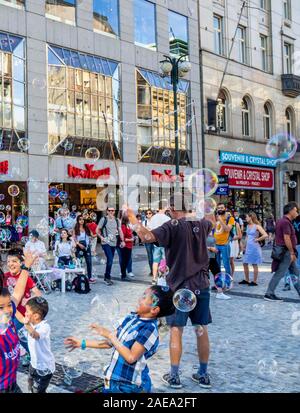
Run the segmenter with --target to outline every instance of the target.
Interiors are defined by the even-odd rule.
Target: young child
[[[51,329],[45,318],[49,310],[48,303],[43,297],[34,297],[27,302],[26,307],[26,313],[23,321],[28,334],[28,343],[31,361],[30,362],[28,383],[30,393],[45,393],[55,370],[55,361],[54,356],[51,351],[50,338]]]
[[[175,310],[173,303],[173,294],[168,287],[152,286],[147,289],[139,300],[135,313],[126,316],[122,321],[114,333],[96,324],[92,324],[90,327],[106,340],[99,341],[83,340],[73,337],[69,337],[65,339],[65,345],[71,351],[77,348],[93,348],[102,349],[113,348],[111,361],[105,372],[105,393],[146,393],[151,391],[151,381],[147,364],[147,360],[154,355],[157,350],[159,342],[158,325],[157,318],[173,314]]]
[[[0,272],[0,393],[21,393],[21,390],[17,384],[17,371],[20,355],[20,342],[16,328],[13,319],[15,317],[16,309],[23,297],[29,274],[27,270],[22,270],[16,284],[12,296],[8,289],[4,287],[4,277]],[[37,257],[26,251],[24,265],[29,268],[35,261]]]

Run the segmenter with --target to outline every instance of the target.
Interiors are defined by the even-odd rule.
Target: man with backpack
[[[101,240],[101,244],[107,260],[106,264],[106,268],[104,276],[104,282],[109,286],[113,284],[111,277],[111,272],[115,251],[118,245],[122,248],[125,246],[123,233],[121,229],[120,221],[115,217],[115,209],[112,207],[107,207],[107,215],[101,218],[98,224],[97,233]]]
[[[226,208],[224,203],[219,203],[217,206],[216,221],[216,225],[214,235],[216,242],[216,247],[218,251],[217,256],[217,260],[221,269],[221,260],[223,260],[223,264],[225,268],[226,273],[231,274],[230,259],[230,234],[235,223],[234,219],[231,215],[226,217]]]

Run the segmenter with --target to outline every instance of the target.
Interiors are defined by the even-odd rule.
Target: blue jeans
[[[24,326],[24,324],[20,322],[16,317],[15,319],[14,317],[13,322],[16,328],[17,332],[19,332]],[[20,343],[24,349],[25,349],[28,354],[29,352],[29,351],[27,339],[26,340],[24,336],[24,338],[20,339]]]
[[[104,387],[103,392],[104,393],[146,393],[150,392],[151,388],[149,390],[144,388],[144,386],[138,386],[131,383],[127,383],[114,380],[110,380],[109,384],[109,388],[105,389]]]
[[[120,268],[122,268],[122,249],[120,247],[116,247],[117,253],[118,253],[119,261]],[[127,266],[126,271],[127,269],[127,273],[132,273],[132,255],[131,255],[128,263]]]
[[[145,247],[147,252],[148,260],[149,265],[151,274],[152,274],[153,262],[153,258],[154,244],[150,243],[145,243]]]
[[[230,259],[230,247],[229,242],[228,244],[222,245],[216,245],[216,247],[218,250],[217,257],[217,261],[221,269],[221,260],[223,260],[223,264],[225,269],[225,271],[227,274],[231,274]]]
[[[111,271],[113,263],[114,256],[116,248],[117,247],[113,247],[107,244],[102,244],[102,247],[107,259],[106,266],[105,274],[104,275],[104,279],[109,280],[111,279]]]

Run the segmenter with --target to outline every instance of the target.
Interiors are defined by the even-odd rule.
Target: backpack
[[[91,290],[89,284],[88,278],[84,275],[82,274],[78,274],[76,278],[74,279],[72,284],[73,284],[75,292],[81,294],[86,294],[90,292]]]

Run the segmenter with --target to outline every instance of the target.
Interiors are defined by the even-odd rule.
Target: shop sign
[[[70,164],[68,164],[68,176],[72,178],[96,179],[97,179],[101,177],[104,179],[108,179],[110,176],[110,168],[107,168],[99,170],[93,170],[94,166],[94,165],[85,164],[85,170],[74,166]]]
[[[230,188],[254,189],[267,190],[274,190],[274,170],[270,169],[255,168],[232,165],[225,165],[220,168],[220,173],[228,176],[228,182]]]
[[[231,152],[223,151],[219,151],[219,158],[221,163],[226,163],[243,164],[253,166],[260,166],[265,167],[276,168],[277,164],[277,160],[262,156],[248,154]]]
[[[7,175],[8,173],[8,165],[9,167],[8,161],[4,161],[0,162],[0,174]]]
[[[176,181],[176,175],[172,175],[172,170],[164,170],[164,173],[159,172],[154,170],[151,171],[152,181],[159,182],[166,182],[171,183]],[[184,175],[182,172],[178,174],[182,183],[184,180]]]

